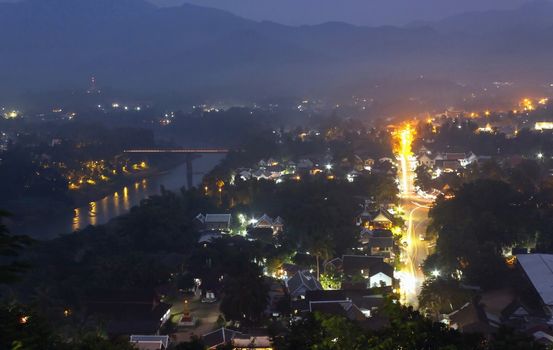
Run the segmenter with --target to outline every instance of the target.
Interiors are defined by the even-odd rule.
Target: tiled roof
[[[352,255],[344,255],[342,258],[342,263],[343,261],[342,267],[345,274],[350,275],[357,274],[361,270],[368,270],[372,267],[381,262],[383,262],[383,257],[379,256]]]
[[[303,286],[305,286],[306,290],[321,290],[322,288],[319,282],[310,272],[306,271],[298,271],[293,277],[289,279],[287,283],[288,289],[290,294],[292,294],[296,291]]]

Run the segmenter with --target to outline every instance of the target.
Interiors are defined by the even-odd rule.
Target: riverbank
[[[167,164],[166,168],[152,168],[147,172],[140,172],[127,177],[123,181],[90,194],[91,197],[84,197],[80,199],[82,205],[77,206],[72,204],[52,202],[50,199],[38,198],[34,200],[27,198],[19,204],[22,211],[15,212],[11,207],[7,208],[16,215],[8,224],[13,234],[25,234],[40,240],[55,238],[61,234],[65,234],[81,230],[90,225],[101,225],[118,216],[126,214],[134,206],[139,205],[141,201],[149,197],[160,193],[160,188],[163,187],[171,191],[179,191],[186,183],[187,168],[185,163],[175,161],[172,167]],[[205,155],[194,160],[194,171],[193,182],[196,186],[201,183],[203,176],[211,171],[224,157],[220,155]],[[25,215],[21,215],[23,211]]]
[[[145,179],[149,179],[155,177],[160,176],[176,168],[184,163],[184,158],[177,157],[180,158],[173,161],[167,161],[160,165],[151,167],[135,172],[130,173],[113,181],[102,183],[101,185],[89,186],[83,189],[72,191],[69,193],[72,200],[72,208],[76,208],[85,206],[92,202],[98,201],[107,196],[119,191],[126,186],[130,186]]]

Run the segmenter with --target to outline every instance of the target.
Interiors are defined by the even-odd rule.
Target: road
[[[399,164],[398,179],[400,186],[400,205],[403,209],[405,222],[407,229],[404,235],[403,241],[407,245],[403,248],[402,255],[403,268],[399,271],[401,296],[404,303],[417,307],[418,303],[418,296],[425,277],[419,267],[428,255],[428,243],[420,238],[424,236],[428,223],[428,214],[432,201],[417,195],[414,190],[414,180],[415,176],[414,171],[416,159],[412,156],[411,146],[414,136],[414,132],[408,124],[405,129],[401,130],[398,134],[399,138],[399,146],[397,150]]]
[[[404,194],[401,199],[400,203],[405,212],[404,217],[407,228],[404,240],[407,244],[402,253],[404,257],[404,266],[401,271],[401,275],[402,281],[401,286],[401,290],[404,302],[415,307],[418,305],[418,295],[424,279],[424,275],[419,267],[428,255],[428,243],[420,238],[426,231],[428,220],[428,214],[430,202],[414,195],[410,194]]]

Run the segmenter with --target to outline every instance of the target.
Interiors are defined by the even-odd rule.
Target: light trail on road
[[[424,274],[419,270],[419,266],[426,258],[428,254],[426,242],[420,240],[421,235],[425,234],[430,201],[419,196],[414,191],[414,176],[413,165],[414,159],[412,151],[412,146],[415,136],[415,131],[410,124],[407,124],[395,134],[396,140],[395,152],[400,165],[398,175],[400,183],[400,189],[401,205],[404,209],[405,213],[404,219],[406,222],[407,229],[404,235],[404,241],[406,245],[403,250],[403,268],[399,271],[401,298],[403,303],[417,307],[418,303],[418,295],[424,279]]]

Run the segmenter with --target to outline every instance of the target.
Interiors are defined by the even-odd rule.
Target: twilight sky
[[[362,25],[405,24],[415,20],[433,20],[464,12],[513,8],[532,0],[148,0],[160,4],[171,4],[185,2],[228,10],[244,17],[259,20],[271,20],[279,23],[296,25],[301,24],[314,24],[329,21],[342,21]]]

